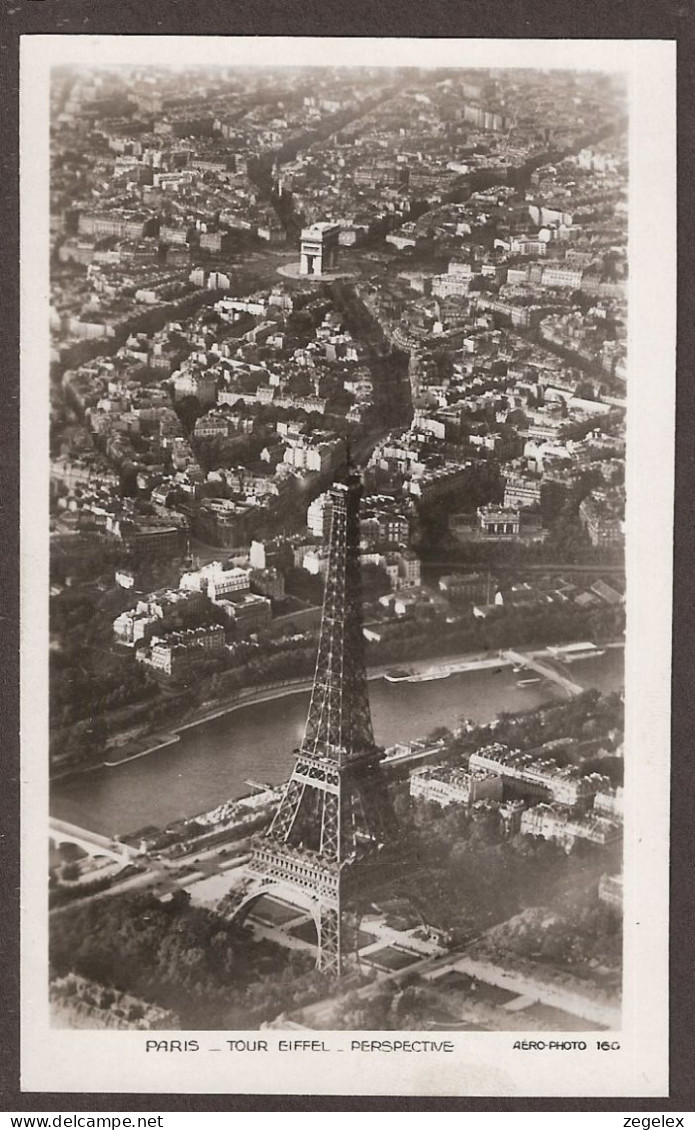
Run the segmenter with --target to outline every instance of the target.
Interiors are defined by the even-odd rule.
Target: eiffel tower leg
[[[281,841],[285,839],[295,820],[304,791],[304,785],[291,777],[287,784],[285,791],[272,823],[270,831],[274,837]]]
[[[320,903],[319,907],[318,920],[318,940],[317,969],[332,976],[339,977],[341,973],[340,913],[337,906],[324,903]]]

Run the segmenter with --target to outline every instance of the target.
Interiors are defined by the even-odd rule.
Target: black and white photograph
[[[127,1057],[136,1091],[149,1069],[185,1090],[202,1090],[234,1063],[227,1090],[293,1090],[300,1075],[330,1094],[349,1076],[378,1094],[399,1064],[405,1093],[608,1094],[666,1088],[670,585],[673,419],[673,55],[667,45],[530,41],[267,40],[43,36],[23,45],[23,368],[35,395],[23,407],[25,924],[37,938],[23,958],[24,1050],[36,1088],[71,1089],[84,1048],[104,1047],[79,1089],[113,1089],[113,1057]]]

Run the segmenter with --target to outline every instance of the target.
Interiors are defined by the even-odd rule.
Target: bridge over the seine
[[[507,649],[500,653],[507,661],[514,665],[519,665],[533,670],[543,677],[554,682],[564,690],[569,697],[582,693],[584,688],[557,669],[555,665],[546,660],[542,660],[531,654],[521,654],[513,650]]]
[[[106,837],[94,832],[51,817],[49,821],[49,835],[57,845],[68,842],[76,844],[91,856],[106,856],[121,863],[134,858],[137,854],[137,849],[129,845],[116,843]]]

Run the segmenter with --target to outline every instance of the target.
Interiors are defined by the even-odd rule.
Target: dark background
[[[694,283],[692,249],[694,244],[695,0],[485,0],[349,0],[182,0],[0,0],[0,149],[2,174],[0,180],[0,549],[0,803],[3,830],[0,834],[0,975],[2,982],[0,1085],[4,1111],[145,1111],[518,1111],[692,1111],[695,1094],[695,978],[693,873],[695,866],[692,712],[695,606],[691,577],[695,555],[695,523],[690,499],[695,485]],[[20,34],[59,34],[389,36],[436,38],[660,39],[677,41],[679,224],[676,486],[674,541],[674,601],[671,877],[671,1082],[669,1099],[618,1098],[608,1099],[418,1098],[131,1094],[20,1093],[19,1086],[19,580],[18,483],[19,465],[18,58]]]

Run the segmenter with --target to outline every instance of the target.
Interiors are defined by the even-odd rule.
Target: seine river
[[[301,738],[310,697],[306,691],[247,706],[182,732],[180,742],[122,765],[64,779],[52,784],[51,815],[108,835],[129,833],[150,824],[161,827],[175,820],[209,810],[225,800],[251,791],[247,779],[275,784],[285,779],[293,764],[293,752]],[[390,683],[381,678],[370,681],[370,698],[376,741],[384,746],[425,736],[438,726],[454,727],[463,717],[485,723],[504,711],[520,711],[565,694],[547,681],[520,688],[510,666],[499,670],[483,669],[422,683]],[[623,650],[615,648],[598,658],[578,661],[568,670],[572,678],[586,687],[593,686],[607,692],[623,686]]]

